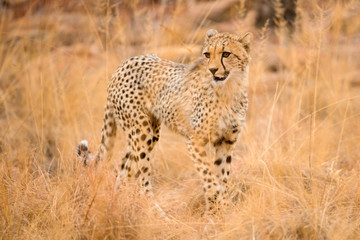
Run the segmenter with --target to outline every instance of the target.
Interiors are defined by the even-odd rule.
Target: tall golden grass
[[[291,36],[281,17],[281,5],[278,6],[278,28],[254,29],[254,12],[249,10],[245,16],[242,4],[234,6],[231,19],[218,22],[208,20],[209,14],[218,8],[219,2],[212,2],[204,11],[201,4],[190,5],[180,0],[169,7],[157,4],[142,5],[134,3],[121,8],[108,1],[102,6],[110,11],[96,11],[89,1],[83,1],[72,10],[49,4],[42,10],[19,18],[11,18],[11,11],[2,8],[0,26],[0,234],[2,239],[360,239],[360,14],[360,4],[356,1],[298,1],[297,17]],[[231,184],[233,198],[231,209],[220,217],[203,217],[204,207],[201,182],[194,170],[182,138],[163,128],[160,141],[153,153],[153,185],[156,200],[171,219],[160,218],[151,201],[140,195],[135,181],[124,182],[118,191],[115,186],[114,162],[120,159],[125,150],[125,141],[121,132],[112,162],[105,162],[97,167],[84,168],[76,157],[76,146],[80,139],[88,139],[92,150],[97,149],[101,127],[108,79],[119,64],[128,57],[151,52],[175,61],[188,62],[198,57],[204,33],[209,28],[238,33],[252,31],[256,37],[253,44],[249,91],[250,103],[246,125],[235,149]]]

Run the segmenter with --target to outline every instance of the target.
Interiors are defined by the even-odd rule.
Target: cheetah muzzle
[[[134,177],[138,178],[144,192],[148,195],[153,195],[151,181],[151,153],[160,137],[160,126],[164,125],[186,138],[187,147],[195,168],[202,180],[207,212],[214,213],[228,205],[228,184],[231,170],[232,152],[245,121],[248,104],[247,92],[250,57],[249,53],[252,34],[248,33],[242,35],[226,33],[221,33],[211,29],[206,34],[200,58],[189,64],[182,64],[163,59],[153,54],[132,57],[120,65],[108,83],[108,96],[105,109],[100,145],[97,154],[93,155],[88,151],[87,142],[83,140],[78,147],[78,154],[84,164],[94,164],[105,158],[110,159],[118,127],[123,129],[127,140],[127,152],[118,164],[121,168],[117,180],[127,177]],[[215,150],[215,158],[211,155],[208,146]]]
[[[226,80],[229,74],[229,73],[230,72],[226,71],[223,77],[219,77],[214,75],[213,78],[214,81],[217,82],[221,82]]]

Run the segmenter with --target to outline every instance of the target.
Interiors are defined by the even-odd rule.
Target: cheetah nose
[[[209,68],[209,70],[213,75],[217,72],[218,68]]]

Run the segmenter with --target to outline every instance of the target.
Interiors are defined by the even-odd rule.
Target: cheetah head
[[[241,76],[241,74],[247,74],[250,58],[249,54],[250,50],[250,45],[252,38],[252,33],[247,33],[243,36],[227,33],[219,33],[215,30],[209,29],[206,34],[204,45],[202,52],[203,56],[207,62],[207,67],[208,71],[212,74],[212,77],[215,83],[222,82],[233,76]]]

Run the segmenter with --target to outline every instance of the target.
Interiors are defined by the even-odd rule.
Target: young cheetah
[[[202,57],[189,65],[176,63],[162,59],[153,54],[134,57],[126,61],[120,66],[112,77],[108,85],[108,94],[99,150],[95,157],[87,157],[87,142],[81,142],[78,148],[78,153],[86,165],[95,158],[96,162],[105,157],[110,158],[117,127],[121,127],[126,134],[128,146],[127,152],[121,163],[121,171],[118,178],[135,176],[139,178],[141,185],[146,193],[152,196],[150,154],[159,138],[160,125],[164,124],[174,131],[186,137],[188,150],[193,161],[196,171],[202,176],[207,212],[215,212],[223,205],[227,205],[226,197],[228,180],[230,173],[231,153],[245,120],[248,103],[247,95],[248,75],[250,58],[249,53],[252,34],[248,33],[242,36],[228,33],[220,33],[212,29],[207,31],[202,51]],[[209,150],[207,146],[215,148],[215,159],[209,159]]]

